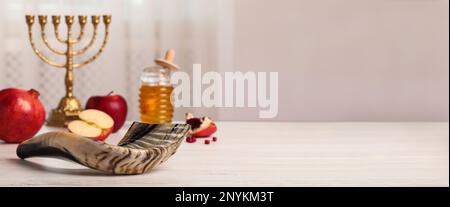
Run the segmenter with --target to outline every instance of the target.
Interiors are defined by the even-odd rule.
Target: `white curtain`
[[[212,70],[219,70],[231,61],[225,58],[231,57],[227,43],[232,31],[227,29],[232,21],[232,0],[133,0],[129,1],[113,0],[45,0],[37,1],[15,0],[0,0],[0,89],[8,87],[27,88],[35,88],[41,92],[41,98],[47,111],[56,107],[59,100],[64,94],[64,69],[54,68],[41,62],[33,52],[29,44],[24,14],[70,15],[112,14],[110,37],[104,53],[94,62],[85,67],[75,70],[75,79],[74,94],[79,98],[83,105],[90,96],[108,94],[111,90],[122,95],[127,99],[129,106],[129,112],[128,119],[135,120],[139,119],[138,102],[138,92],[140,84],[139,75],[144,67],[152,65],[154,57],[161,57],[166,49],[173,48],[177,51],[175,62],[181,66],[183,70],[190,71],[193,63],[201,63],[203,71]],[[36,22],[34,26],[35,41],[44,54],[51,59],[61,62],[63,58],[46,50],[38,33],[39,27]],[[93,55],[99,47],[103,36],[103,26],[101,24],[97,44],[77,61]],[[47,31],[51,43],[57,45],[53,33],[53,26],[48,22]],[[180,120],[185,112],[196,109],[176,109],[175,119]],[[213,116],[218,112],[214,109],[202,109],[201,113],[207,113]],[[86,37],[90,37],[92,26],[88,23]],[[65,32],[65,23],[60,24],[61,34]],[[90,38],[85,38],[84,44]],[[78,34],[76,29],[73,34]]]

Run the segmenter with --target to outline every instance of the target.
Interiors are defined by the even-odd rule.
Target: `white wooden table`
[[[346,122],[338,123],[315,122],[311,123],[293,122],[223,122],[218,124],[219,130],[217,134],[218,142],[206,146],[200,141],[193,144],[183,143],[176,154],[166,162],[148,174],[128,176],[117,176],[101,173],[77,164],[52,158],[32,158],[25,161],[18,159],[15,152],[17,145],[0,143],[0,186],[449,186],[449,122],[433,123],[420,122],[404,123],[373,122],[355,123]],[[124,130],[111,136],[107,141],[116,144],[127,128],[124,126]],[[43,128],[40,133],[50,129]]]

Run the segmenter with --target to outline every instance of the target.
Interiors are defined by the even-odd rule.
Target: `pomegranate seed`
[[[217,137],[213,137],[212,139],[215,143],[217,141]]]
[[[205,139],[204,144],[210,144],[210,140],[206,140]]]
[[[186,137],[186,141],[189,143],[193,143],[196,142],[196,138],[192,137],[188,137],[187,139]]]

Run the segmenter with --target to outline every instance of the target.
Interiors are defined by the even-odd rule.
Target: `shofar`
[[[37,156],[65,158],[74,161],[87,167],[116,174],[141,174],[149,171],[153,168],[165,161],[174,154],[191,127],[187,124],[147,124],[134,122],[124,137],[117,146],[111,145],[104,142],[97,141],[70,133],[66,132],[51,132],[40,135],[26,141],[20,144],[17,149],[17,156],[23,159]]]

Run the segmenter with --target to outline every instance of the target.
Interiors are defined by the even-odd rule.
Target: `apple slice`
[[[101,111],[93,109],[85,110],[80,112],[79,116],[80,120],[74,120],[68,124],[68,130],[72,133],[82,136],[94,139],[101,141],[105,140],[111,133],[114,125],[113,119],[107,114]]]
[[[93,109],[89,109],[81,112],[80,111],[79,117],[80,119],[89,123],[93,124],[102,129],[108,129],[114,126],[114,122],[112,118],[107,114],[106,113],[99,110]]]
[[[75,120],[71,122],[70,122],[68,126],[69,131],[73,133],[77,134],[81,136],[92,138],[99,137],[102,132],[102,130],[86,122],[79,120]]]

